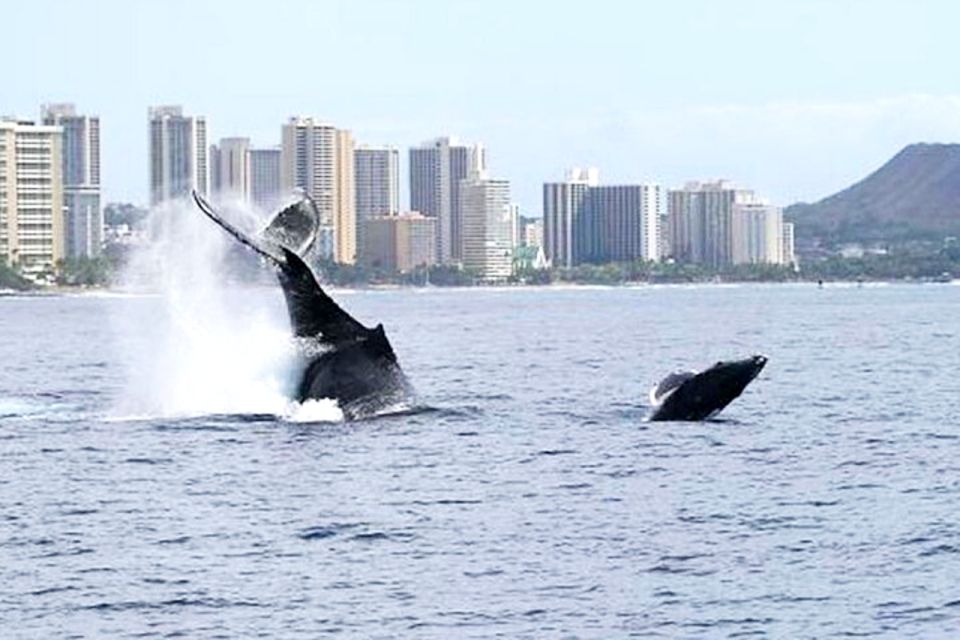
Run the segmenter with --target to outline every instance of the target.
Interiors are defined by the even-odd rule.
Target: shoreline
[[[555,282],[547,284],[531,284],[517,283],[462,285],[434,285],[380,284],[340,285],[324,284],[325,288],[335,291],[395,291],[496,290],[500,291],[530,289],[544,290],[609,289],[669,288],[684,287],[715,287],[719,288],[748,285],[769,286],[785,285],[792,286],[803,285],[826,288],[833,286],[849,287],[887,285],[960,285],[960,279],[948,280],[903,278],[899,279],[856,279],[816,280],[711,280],[664,282],[632,281],[613,283],[589,282]],[[149,296],[158,295],[160,291],[148,289],[135,290],[104,286],[69,286],[58,285],[25,290],[0,289],[0,297],[24,297],[99,296],[104,295],[127,296]],[[260,288],[269,289],[273,285],[253,283],[239,286],[256,289]]]

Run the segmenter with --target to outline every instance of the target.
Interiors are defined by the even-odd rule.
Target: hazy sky
[[[284,1],[74,1],[32,0],[3,6],[4,36],[0,41],[0,114],[36,117],[41,103],[66,101],[101,117],[105,200],[147,201],[147,107],[154,104],[182,104],[188,113],[207,116],[211,140],[242,134],[260,145],[278,144],[281,124],[293,114],[315,115],[354,131],[358,143],[399,145],[405,168],[406,147],[437,135],[452,134],[488,145],[492,174],[511,179],[515,198],[527,214],[540,215],[542,182],[561,178],[567,166],[598,166],[604,183],[654,181],[671,188],[689,179],[729,178],[782,204],[823,197],[866,175],[907,143],[918,141],[960,142],[959,2],[914,0],[612,1]]]

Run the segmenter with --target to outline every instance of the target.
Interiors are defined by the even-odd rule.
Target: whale
[[[415,391],[402,369],[381,323],[371,328],[365,326],[339,306],[324,290],[303,257],[312,246],[319,224],[319,216],[312,200],[306,197],[276,213],[265,228],[257,234],[248,234],[226,220],[207,200],[194,191],[193,199],[203,213],[236,240],[256,253],[275,270],[286,304],[292,333],[301,356],[302,371],[292,395],[295,401],[335,399],[346,420],[360,419],[410,405]]]
[[[701,421],[715,416],[740,395],[766,365],[768,359],[762,355],[755,355],[745,359],[730,361],[721,361],[701,372],[687,371],[670,373],[651,390],[649,396],[652,410],[648,420],[655,421]]]

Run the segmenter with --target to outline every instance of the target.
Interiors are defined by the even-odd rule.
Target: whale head
[[[720,391],[725,390],[736,391],[736,396],[761,372],[767,362],[766,356],[757,354],[744,359],[731,361],[721,361],[699,375],[708,376],[718,386]]]
[[[750,357],[738,360],[717,362],[714,366],[698,375],[697,380],[698,386],[703,394],[717,405],[716,412],[724,407],[740,395],[743,391],[759,374],[767,363],[767,357],[758,354]]]

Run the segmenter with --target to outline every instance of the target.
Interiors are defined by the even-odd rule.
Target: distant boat
[[[933,282],[940,283],[948,283],[952,282],[953,278],[951,272],[944,272],[937,276],[933,280]]]

